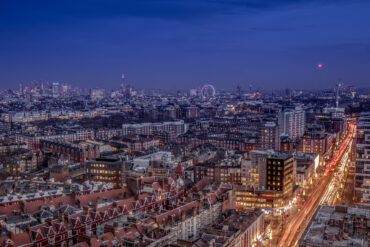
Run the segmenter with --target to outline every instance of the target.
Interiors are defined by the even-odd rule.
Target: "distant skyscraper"
[[[54,98],[56,98],[60,96],[60,86],[58,82],[53,82],[52,85],[52,93]]]
[[[125,89],[124,80],[125,78],[124,73],[122,73],[121,78],[121,93],[124,94]]]
[[[286,110],[280,113],[279,116],[280,134],[285,134],[289,136],[292,140],[296,140],[303,136],[305,129],[305,111],[300,107],[296,107],[294,110],[290,109],[291,110]]]
[[[41,91],[42,96],[44,93],[44,84],[42,81],[40,85]]]
[[[63,95],[66,95],[68,92],[70,88],[70,86],[68,85],[61,85],[61,91]]]
[[[289,99],[290,99],[292,95],[292,90],[290,88],[286,88],[288,89],[285,89],[285,96]]]
[[[192,97],[197,96],[197,89],[190,89],[190,96]]]
[[[344,85],[342,83],[338,83],[337,85],[336,92],[336,108],[340,107],[339,106],[339,98],[340,88]]]
[[[238,84],[235,91],[237,96],[241,96],[243,94],[242,87],[239,85]]]
[[[105,96],[105,90],[103,89],[92,89],[91,92],[90,96],[93,101],[97,101],[103,99]]]
[[[22,95],[23,93],[23,88],[24,90],[23,82],[20,82],[19,87],[19,91]]]

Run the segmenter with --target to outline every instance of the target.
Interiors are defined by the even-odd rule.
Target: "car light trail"
[[[333,156],[327,165],[325,171],[325,176],[322,177],[319,184],[306,201],[299,212],[288,222],[287,226],[284,230],[280,239],[277,246],[286,247],[294,245],[297,243],[297,239],[300,235],[299,233],[308,221],[312,215],[318,204],[326,203],[331,204],[335,202],[335,196],[338,189],[337,182],[338,184],[338,179],[334,179],[344,173],[345,167],[347,163],[349,151],[352,143],[352,139],[355,127],[354,124],[350,123],[346,138],[342,142],[339,148],[333,155]],[[339,174],[336,176],[333,171],[339,165]]]

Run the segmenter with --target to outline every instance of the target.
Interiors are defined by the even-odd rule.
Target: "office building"
[[[97,101],[103,99],[105,96],[105,90],[103,89],[92,89],[91,92],[90,96],[93,101]]]
[[[125,186],[124,175],[125,168],[125,164],[122,160],[113,158],[97,158],[87,162],[86,165],[86,178],[90,180],[95,182],[106,183],[111,183],[114,187],[118,187]]]
[[[252,165],[258,166],[258,187],[256,181],[254,185],[240,186],[236,185],[236,207],[239,209],[243,209],[251,207],[276,208],[284,207],[291,201],[293,194],[294,175],[295,163],[293,156],[290,152],[272,151],[252,151],[251,157]]]
[[[52,94],[54,98],[58,98],[60,95],[60,84],[57,82],[53,82],[52,85]]]
[[[293,188],[293,179],[294,181],[293,175],[294,165],[293,156],[288,153],[284,153],[275,153],[268,158],[267,157],[266,169],[267,173],[266,180],[266,186],[267,190],[271,190],[282,194],[284,199],[288,199],[292,196]]]

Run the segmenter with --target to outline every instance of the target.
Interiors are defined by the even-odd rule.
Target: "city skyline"
[[[277,247],[340,246],[369,247],[370,205],[370,36],[370,2],[363,0],[86,0],[79,1],[5,0],[0,3],[0,247]]]
[[[172,90],[185,90],[209,83],[218,88],[232,89],[238,85],[247,88],[251,83],[256,88],[300,88],[304,89],[331,88],[340,82],[360,88],[368,85],[367,68],[369,64],[369,34],[364,32],[370,19],[367,14],[370,4],[365,1],[217,1],[162,1],[150,2],[113,1],[105,2],[93,1],[88,3],[69,1],[50,3],[45,1],[3,2],[0,20],[0,56],[0,88],[5,89],[22,81],[60,81],[83,87],[97,87],[103,84],[108,88],[120,87],[120,73],[125,73],[128,82],[138,88],[160,88]]]

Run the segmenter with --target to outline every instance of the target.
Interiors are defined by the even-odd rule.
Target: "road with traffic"
[[[309,196],[303,205],[300,211],[295,214],[287,223],[286,226],[281,235],[281,237],[277,245],[283,247],[295,246],[298,241],[299,236],[301,235],[300,232],[303,231],[305,226],[309,221],[317,207],[321,203],[325,203],[325,200],[333,201],[331,193],[333,193],[334,185],[333,179],[335,176],[334,171],[336,167],[340,164],[346,164],[341,162],[343,157],[348,155],[350,145],[352,140],[354,129],[354,124],[351,123],[347,132],[347,135],[339,147],[334,153],[327,165],[324,174],[320,179],[317,186],[314,190]]]

